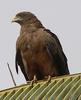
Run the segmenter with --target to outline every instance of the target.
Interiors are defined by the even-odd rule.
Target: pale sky
[[[21,11],[28,11],[34,13],[42,23],[45,27],[49,29],[57,35],[62,45],[64,51],[68,59],[68,64],[71,75],[73,73],[80,73],[81,71],[81,44],[80,46],[81,42],[81,0],[3,0],[1,1],[0,2],[0,49],[1,47],[0,52],[0,89],[2,89],[12,87],[14,86],[12,81],[7,65],[7,61],[10,65],[10,67],[13,73],[15,80],[17,84],[18,85],[26,83],[22,73],[21,74],[21,70],[17,76],[15,69],[14,62],[15,64],[15,46],[16,40],[20,32],[20,26],[17,24],[12,24],[11,21],[15,15],[17,13]]]

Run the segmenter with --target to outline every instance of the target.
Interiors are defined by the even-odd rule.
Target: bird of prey
[[[20,68],[24,76],[27,81],[33,80],[34,76],[39,80],[43,79],[47,76],[59,76],[69,74],[68,64],[67,63],[67,59],[63,51],[63,49],[57,36],[49,30],[45,28],[35,15],[30,12],[22,11],[24,12],[20,12],[17,14],[16,15],[12,21],[12,22],[16,22],[16,23],[20,24],[21,27],[20,34],[17,40],[16,45],[16,54],[15,63],[17,74],[18,72],[18,66],[20,66]]]

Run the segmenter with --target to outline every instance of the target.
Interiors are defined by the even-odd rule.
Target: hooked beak
[[[22,21],[22,18],[18,17],[14,17],[11,22],[13,23],[14,22],[18,22]]]

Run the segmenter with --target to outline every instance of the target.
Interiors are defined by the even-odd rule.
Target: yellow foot
[[[50,83],[51,81],[51,76],[49,74],[47,81],[47,83]]]
[[[33,88],[33,84],[38,82],[37,81],[36,75],[34,75],[34,77],[32,81],[31,80],[31,85]]]

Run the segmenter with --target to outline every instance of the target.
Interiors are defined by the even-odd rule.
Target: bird
[[[16,47],[15,64],[17,74],[18,72],[18,68],[19,66],[21,70],[26,80],[26,81],[30,81],[34,79],[41,80],[45,79],[44,78],[49,76],[54,77],[65,75],[66,75],[70,74],[68,66],[67,58],[64,52],[61,44],[57,36],[52,32],[49,29],[45,28],[38,18],[33,13],[25,11],[23,11],[18,13],[17,13],[13,19],[12,22],[16,22],[17,23],[21,26],[20,33],[20,34],[17,39],[16,43]]]

